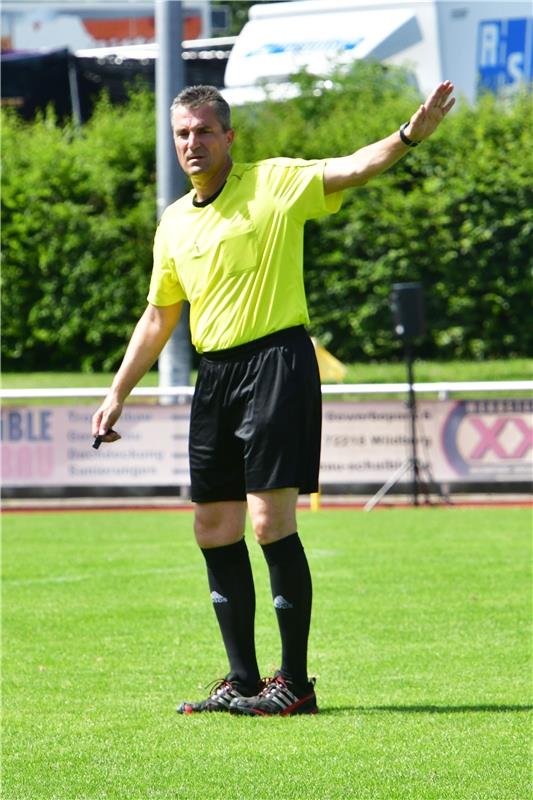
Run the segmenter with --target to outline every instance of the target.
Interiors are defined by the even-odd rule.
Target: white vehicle
[[[414,75],[421,93],[426,94],[439,80],[450,79],[455,85],[457,94],[472,102],[483,89],[510,94],[532,79],[533,41],[532,3],[528,0],[301,0],[293,2],[260,4],[251,7],[248,21],[238,37],[229,58],[225,76],[225,98],[235,104],[264,99],[264,83],[273,97],[287,97],[295,92],[294,86],[287,83],[289,76],[303,68],[314,74],[326,75],[334,65],[347,64],[357,59],[373,59],[384,64],[407,66]]]

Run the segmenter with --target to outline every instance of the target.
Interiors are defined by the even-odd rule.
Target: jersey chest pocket
[[[224,273],[228,275],[233,275],[252,270],[256,268],[258,259],[258,252],[257,233],[253,224],[249,224],[230,229],[224,233],[220,240],[219,251],[221,266]]]

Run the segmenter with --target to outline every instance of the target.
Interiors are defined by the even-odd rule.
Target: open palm
[[[454,87],[452,83],[448,80],[439,84],[423,103],[411,117],[406,132],[407,136],[414,141],[420,141],[429,137],[435,130],[453,106],[456,98],[450,97]]]

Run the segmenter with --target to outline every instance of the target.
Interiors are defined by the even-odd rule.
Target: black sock
[[[255,590],[247,546],[244,538],[234,544],[213,548],[201,549],[206,561],[209,586],[216,615],[223,639],[230,666],[229,680],[234,680],[244,689],[255,694],[259,680],[259,672],[256,658],[254,632],[255,608]]]
[[[305,687],[308,681],[307,670],[307,647],[311,616],[312,594],[311,576],[305,553],[298,532],[287,537],[262,547],[269,569],[272,594],[281,636],[282,652],[281,675],[292,681],[298,686]]]

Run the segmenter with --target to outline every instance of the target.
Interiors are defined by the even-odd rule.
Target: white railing
[[[412,384],[414,391],[419,394],[437,393],[442,400],[454,393],[518,391],[533,391],[533,380],[503,380],[497,381],[420,382]],[[80,387],[78,388],[34,388],[0,389],[0,400],[7,399],[82,398],[105,396],[109,389],[105,387]],[[409,388],[409,383],[390,383],[386,384],[322,384],[322,395],[348,395],[391,394],[406,393]],[[191,397],[194,391],[193,386],[182,386],[178,387],[137,387],[131,392],[131,396],[158,397]]]

